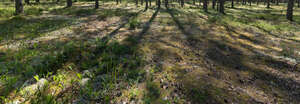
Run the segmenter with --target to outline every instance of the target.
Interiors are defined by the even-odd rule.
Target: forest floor
[[[72,8],[65,8],[63,4],[43,2],[39,4],[25,5],[25,13],[20,16],[13,16],[14,5],[8,2],[0,4],[0,102],[5,103],[13,102],[34,103],[73,103],[77,104],[98,103],[121,103],[172,104],[207,103],[211,104],[234,103],[249,104],[260,103],[298,103],[300,99],[300,66],[293,68],[300,60],[300,8],[294,8],[294,22],[290,22],[285,19],[285,6],[272,6],[270,10],[261,5],[248,6],[238,5],[234,8],[226,8],[226,15],[218,14],[214,9],[209,9],[209,13],[205,13],[200,6],[187,3],[183,9],[176,3],[171,3],[169,7],[156,8],[154,3],[146,12],[143,6],[137,7],[132,3],[124,2],[118,5],[113,2],[100,3],[100,9],[94,9],[94,2],[75,2]]]

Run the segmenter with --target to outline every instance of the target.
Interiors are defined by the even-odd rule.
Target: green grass
[[[41,4],[25,5],[24,14],[17,16],[14,15],[14,8],[12,3],[0,3],[0,43],[10,43],[6,41],[18,41],[36,39],[52,32],[65,28],[71,31],[80,30],[72,35],[79,35],[79,38],[49,40],[31,44],[24,43],[24,45],[17,50],[13,49],[0,50],[0,81],[3,86],[0,86],[0,96],[2,103],[14,99],[12,95],[24,97],[31,103],[67,103],[74,99],[87,99],[93,104],[95,99],[104,102],[116,101],[120,95],[115,95],[115,91],[121,91],[131,89],[126,87],[138,86],[141,82],[145,84],[145,89],[139,89],[130,92],[130,99],[136,99],[140,97],[139,95],[144,94],[141,98],[145,104],[153,102],[170,103],[171,101],[161,99],[163,90],[152,79],[154,76],[163,71],[163,67],[154,62],[169,59],[164,59],[172,56],[168,54],[173,52],[156,49],[157,47],[149,51],[161,51],[161,54],[145,56],[146,52],[141,51],[140,42],[134,35],[139,35],[139,32],[147,21],[145,18],[151,18],[145,13],[152,13],[151,9],[139,16],[139,12],[128,9],[124,9],[120,7],[95,9],[91,6],[86,7],[76,6],[69,8],[65,8],[63,3],[58,4],[46,2]],[[218,37],[213,35],[219,34],[236,39],[236,37],[227,35],[234,32],[240,35],[248,29],[258,30],[257,33],[264,33],[266,37],[273,35],[288,38],[298,36],[292,36],[288,37],[282,34],[290,33],[295,34],[300,32],[299,27],[300,25],[299,8],[295,8],[295,21],[291,22],[287,21],[282,10],[283,6],[275,6],[271,9],[267,9],[253,5],[252,7],[236,5],[234,9],[226,8],[226,15],[222,15],[218,13],[210,8],[208,13],[197,7],[188,5],[191,7],[162,9],[152,24],[162,26],[163,33],[156,33],[156,28],[150,29],[146,33],[152,36],[161,35],[160,39],[166,39],[164,35],[172,34],[172,36],[176,36],[181,31],[180,35],[184,35],[191,39],[188,43],[194,40],[201,41],[207,39],[209,42]],[[80,37],[79,34],[84,33],[88,30],[75,28],[74,30],[67,28],[72,26],[81,19],[87,17],[87,21],[82,21],[89,24],[103,22],[104,25],[110,18],[115,17],[125,20],[127,27],[120,27],[119,34],[127,38],[121,41],[116,39],[106,40],[96,37],[85,35]],[[224,100],[217,97],[228,97],[223,89],[213,86],[209,89],[198,88],[184,89],[191,95],[187,97],[194,102],[204,102],[213,99],[223,104]],[[35,82],[42,78],[44,78],[50,81],[45,89],[37,91],[33,96],[27,96],[22,93],[22,86],[25,81],[33,79]],[[218,49],[222,50],[222,54],[228,54],[235,49],[223,44],[212,45]],[[150,63],[156,68],[151,70],[151,80],[146,79],[147,73],[144,67]],[[61,96],[50,94],[53,89],[58,91],[69,88],[72,91],[65,91]],[[282,55],[288,57],[294,54],[292,49],[283,49]],[[144,57],[157,57],[153,62],[146,61]],[[79,83],[85,78],[91,79],[83,86]],[[220,28],[219,32],[215,34],[212,28]],[[173,30],[166,28],[169,26],[180,27]],[[199,35],[207,36],[200,39],[193,39]],[[92,15],[98,17],[94,20],[90,18]],[[85,2],[76,2],[77,6]],[[253,39],[245,36],[243,37],[249,40]],[[185,46],[193,51],[193,47]],[[105,31],[97,28],[100,33]],[[229,42],[225,38],[222,42]],[[225,68],[229,67],[224,66],[220,65],[220,67]],[[87,4],[93,4],[93,2],[87,2]],[[284,47],[288,45],[288,43],[281,46]],[[114,28],[108,31],[114,31],[115,27]],[[249,34],[256,34],[250,31]],[[180,53],[174,51],[176,55]],[[88,74],[85,73],[88,69]],[[199,46],[198,44],[193,44]]]

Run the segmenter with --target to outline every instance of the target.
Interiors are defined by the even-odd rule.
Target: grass
[[[289,88],[296,93],[300,92],[290,82],[298,85],[293,76],[288,76],[299,71],[291,73],[288,68],[292,65],[273,56],[280,56],[297,59],[300,20],[299,8],[295,8],[295,22],[290,22],[285,19],[284,5],[274,6],[270,9],[260,6],[252,6],[238,5],[234,8],[226,8],[226,15],[222,15],[210,8],[208,14],[196,6],[188,4],[183,8],[174,7],[167,9],[162,6],[154,16],[155,8],[142,13],[143,7],[136,7],[132,2],[125,2],[119,5],[114,5],[114,2],[108,2],[100,5],[100,9],[93,9],[93,2],[76,2],[72,8],[64,8],[64,3],[53,3],[44,1],[40,4],[25,5],[24,14],[19,16],[13,16],[14,9],[13,4],[8,2],[0,3],[0,92],[1,104],[18,100],[27,103],[69,103],[73,102],[84,103],[119,103],[123,102],[144,103],[160,103],[164,104],[175,103],[221,103],[234,102],[243,103],[256,101],[261,102],[267,102],[271,99],[277,99],[282,103],[289,101],[286,96],[291,91],[284,90]],[[26,88],[35,85],[45,78],[48,82],[32,94],[26,92]],[[294,102],[298,101],[296,94],[287,97],[295,97]],[[271,93],[270,89],[276,93],[278,97]],[[261,92],[256,95],[250,92]],[[50,38],[57,35],[58,37]]]

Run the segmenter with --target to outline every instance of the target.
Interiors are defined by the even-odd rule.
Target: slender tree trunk
[[[298,0],[298,4],[297,2],[298,5],[298,8],[300,8],[300,0]]]
[[[151,8],[152,0],[148,0],[149,1],[149,5]]]
[[[212,0],[212,8],[215,9],[216,1],[217,0]]]
[[[224,9],[225,0],[219,0],[219,12],[223,14],[225,14]]]
[[[138,6],[138,0],[136,0],[136,6]]]
[[[143,5],[144,1],[145,0],[141,0],[141,5]]]
[[[165,0],[165,7],[168,8],[168,0]]]
[[[267,0],[267,8],[270,8],[270,0]]]
[[[58,3],[61,1],[59,0],[55,1]]]
[[[159,9],[161,5],[161,0],[157,0],[157,5]]]
[[[257,5],[259,5],[259,0],[255,1],[257,2]]]
[[[145,8],[145,12],[148,8],[148,0],[145,0],[146,3]]]
[[[30,1],[29,0],[25,0],[26,5],[27,4],[30,4]]]
[[[231,8],[234,8],[234,0],[231,0]]]
[[[71,7],[72,5],[72,0],[67,0],[67,7]]]
[[[181,7],[184,7],[184,0],[181,0]]]
[[[294,0],[288,0],[288,4],[286,17],[288,20],[293,21],[293,12]]]
[[[35,0],[37,4],[38,2],[39,4],[40,0]]]
[[[99,0],[95,0],[95,9],[98,9],[99,7]]]
[[[207,7],[208,3],[208,0],[204,0],[203,4],[203,8],[205,12],[208,12],[208,5]]]
[[[249,0],[249,5],[252,6],[252,0]]]
[[[276,5],[279,5],[279,0],[276,0]]]
[[[22,0],[15,0],[15,9],[16,15],[23,13],[23,7]]]

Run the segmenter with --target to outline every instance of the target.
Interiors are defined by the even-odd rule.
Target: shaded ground
[[[289,22],[284,19],[284,11],[281,11],[282,6],[275,6],[271,9],[266,9],[261,6],[238,6],[233,9],[226,9],[226,15],[220,15],[213,10],[206,14],[196,6],[188,5],[184,8],[175,7],[169,8],[151,8],[143,13],[143,7],[137,7],[130,3],[124,3],[117,6],[109,2],[101,5],[99,10],[93,9],[93,3],[76,2],[72,8],[63,8],[63,6],[54,6],[46,9],[41,6],[42,15],[30,14],[22,16],[7,18],[1,15],[0,26],[8,29],[0,31],[1,42],[0,47],[0,94],[2,102],[49,103],[65,102],[74,103],[119,103],[123,102],[132,103],[240,103],[298,103],[300,98],[300,68],[292,70],[299,57],[300,26],[299,7],[295,11],[295,22]]]

